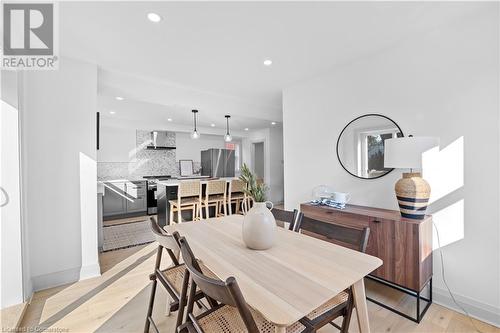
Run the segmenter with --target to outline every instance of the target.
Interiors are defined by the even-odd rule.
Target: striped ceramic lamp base
[[[403,177],[395,184],[395,190],[402,217],[414,219],[424,219],[430,195],[430,185],[422,178],[420,173],[403,173]]]

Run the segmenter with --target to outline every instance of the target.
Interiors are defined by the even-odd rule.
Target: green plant
[[[267,198],[266,197],[266,193],[268,189],[264,183],[257,183],[256,177],[250,170],[246,164],[243,164],[241,170],[241,174],[239,178],[247,184],[247,188],[244,190],[245,194],[251,197],[257,202],[265,202]]]

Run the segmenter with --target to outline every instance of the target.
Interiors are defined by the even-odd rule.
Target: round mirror
[[[375,114],[368,114],[359,117],[353,120],[346,125],[340,134],[337,143],[337,156],[341,165],[347,172],[356,177],[364,179],[372,179],[382,177],[394,169],[391,168],[384,168],[384,140],[391,138],[402,137],[403,133],[400,127],[392,120],[386,116]]]

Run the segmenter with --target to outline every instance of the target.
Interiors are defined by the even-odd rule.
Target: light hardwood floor
[[[2,328],[6,327],[9,328],[18,327],[22,319],[27,307],[28,303],[27,302],[15,305],[5,308],[0,311],[0,327]]]
[[[59,287],[37,292],[27,310],[21,325],[23,327],[39,327],[61,329],[70,332],[142,332],[145,318],[150,287],[148,276],[152,269],[156,252],[156,244],[152,244],[104,253],[100,258],[101,262],[102,276]],[[409,332],[414,333],[463,332],[475,332],[466,317],[449,309],[433,304],[420,325],[398,316],[368,301],[369,316],[372,332]],[[175,312],[171,317],[164,316],[166,295],[159,287],[154,315],[161,332],[174,332]],[[475,320],[479,329],[484,333],[500,333],[500,329]],[[323,328],[320,332],[339,332],[332,326]],[[352,320],[350,332],[357,332],[356,320]],[[168,265],[169,261],[165,256],[164,263]],[[400,301],[402,307],[406,301]]]

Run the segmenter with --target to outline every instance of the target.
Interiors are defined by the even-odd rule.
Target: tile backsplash
[[[142,179],[143,176],[154,175],[171,175],[174,177],[179,175],[179,169],[176,160],[176,150],[149,150],[145,147],[152,144],[150,131],[140,130],[136,130],[136,149],[135,160],[130,162],[98,162],[97,166],[98,180],[120,179],[124,178],[132,180],[137,179]],[[175,132],[167,132],[168,146],[175,146],[176,142],[176,136]],[[195,164],[194,168],[196,172],[197,167]]]

